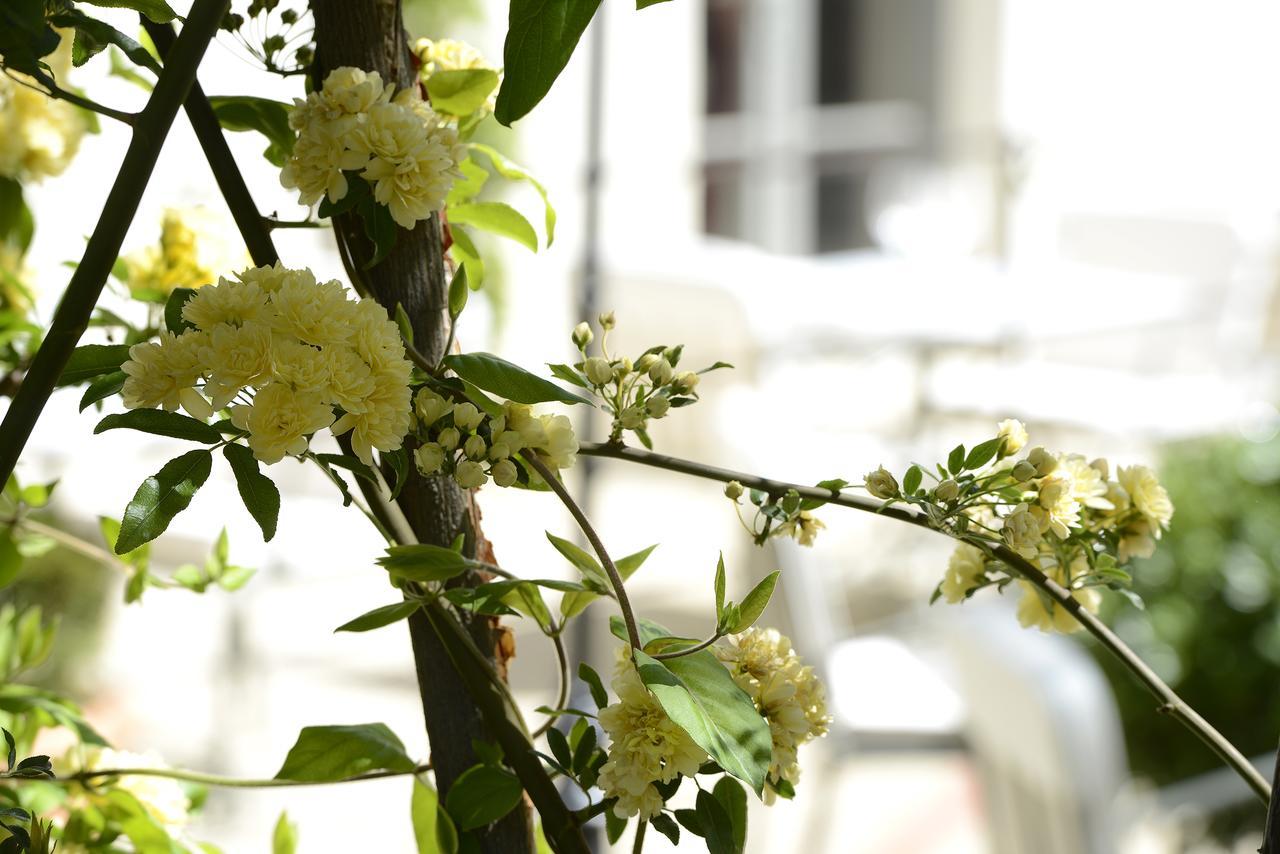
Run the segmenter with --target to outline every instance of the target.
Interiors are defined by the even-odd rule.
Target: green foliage
[[[206,481],[211,471],[212,456],[208,450],[201,449],[186,453],[168,462],[156,473],[143,482],[126,508],[120,524],[120,534],[113,548],[116,554],[123,555],[158,537],[164,531],[175,516],[189,505],[196,492]]]
[[[74,385],[103,375],[119,371],[123,363],[129,359],[129,345],[105,345],[92,344],[75,347],[58,381],[58,386]]]
[[[383,627],[407,618],[417,611],[421,605],[416,601],[410,600],[379,607],[368,612],[338,627],[334,632],[364,632]]]
[[[509,180],[528,182],[542,199],[544,206],[544,225],[546,236],[546,244],[548,248],[553,244],[557,217],[556,212],[550,201],[546,188],[525,169],[506,158],[493,147],[478,143],[472,143],[469,148],[474,152],[481,152],[489,158],[495,170],[503,177]]]
[[[258,461],[247,447],[232,442],[223,447],[223,453],[229,464],[235,477],[238,490],[245,507],[260,527],[265,541],[270,541],[276,533],[281,500],[279,491],[273,481],[261,472]]]
[[[75,29],[72,54],[74,66],[80,66],[109,46],[116,46],[135,64],[159,74],[161,69],[155,58],[137,41],[103,22],[89,16],[74,8],[69,8],[49,16],[48,21],[55,26]]]
[[[56,50],[60,41],[59,36],[45,19],[45,0],[6,0],[0,7],[0,56],[5,67],[37,77],[43,76],[41,59]]]
[[[460,377],[482,389],[517,403],[531,404],[553,401],[569,403],[590,403],[586,400],[493,354],[478,352],[474,353],[449,355],[444,358],[443,363]]]
[[[113,429],[128,428],[151,434],[212,444],[222,441],[222,436],[218,429],[203,422],[178,412],[152,409],[134,409],[104,417],[95,427],[94,433],[98,434]]]
[[[266,138],[269,144],[263,153],[264,159],[278,167],[282,167],[292,151],[296,140],[295,133],[288,123],[289,104],[254,96],[213,96],[208,99],[222,127],[226,130],[234,132],[258,132]]]
[[[140,13],[155,23],[163,24],[171,22],[178,16],[165,0],[80,0],[80,2],[90,5],[109,8],[129,9]]]
[[[500,202],[485,201],[464,203],[450,206],[448,210],[450,221],[457,224],[468,225],[514,240],[535,253],[538,248],[538,238],[533,228],[525,217],[509,205]]]
[[[509,27],[504,48],[504,80],[496,102],[495,116],[500,123],[508,125],[527,114],[546,94],[569,60],[580,38],[599,6],[600,0],[512,0],[509,9]]]
[[[728,634],[736,634],[750,628],[760,616],[768,605],[781,572],[775,571],[767,576],[750,591],[738,607],[738,619],[728,629]]]
[[[221,532],[202,568],[189,563],[178,568],[173,575],[173,583],[197,593],[203,593],[212,585],[216,584],[225,591],[232,592],[244,586],[257,571],[251,568],[232,565],[229,562],[229,546],[227,533],[225,527]]]
[[[407,754],[401,741],[384,723],[347,726],[310,726],[303,729],[274,778],[304,782],[330,782],[376,771],[410,772],[417,766]]]
[[[388,570],[394,578],[423,583],[445,581],[480,565],[476,561],[467,558],[455,550],[428,544],[414,544],[388,547],[386,555],[377,560],[379,565]]]
[[[439,803],[438,795],[434,789],[419,778],[415,778],[411,803],[411,814],[418,854],[455,854],[459,849],[459,840],[456,828],[452,820]]]
[[[432,109],[438,112],[457,117],[467,117],[481,109],[492,92],[499,86],[498,73],[490,69],[474,68],[476,69],[438,70],[427,79],[426,86]]]
[[[682,728],[725,771],[750,784],[757,794],[762,792],[772,754],[772,738],[768,723],[758,712],[753,701],[736,683],[714,654],[706,650],[659,662],[640,650],[633,650],[639,674],[672,721]],[[647,620],[640,620],[641,643],[671,635],[662,626]],[[611,629],[616,636],[625,639],[625,629],[620,619],[615,617],[611,619]]]
[[[296,854],[298,839],[298,831],[296,823],[290,821],[286,812],[282,812],[273,831],[272,854]]]
[[[518,778],[506,769],[486,764],[474,766],[459,776],[450,788],[446,800],[446,808],[450,816],[460,830],[467,831],[485,826],[503,817],[517,805],[523,796],[523,788]]]

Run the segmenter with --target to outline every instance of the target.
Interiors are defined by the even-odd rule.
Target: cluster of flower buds
[[[532,453],[553,471],[573,466],[579,446],[570,421],[565,415],[535,415],[528,405],[508,402],[502,405],[500,414],[489,414],[468,401],[456,402],[424,386],[417,392],[414,402],[415,432],[420,443],[414,454],[416,466],[423,475],[451,475],[460,487],[468,489],[481,487],[491,479],[500,487],[518,485],[536,488],[543,485],[538,473],[522,458],[522,453]]]
[[[1006,545],[1069,591],[1091,612],[1099,606],[1099,587],[1125,591],[1131,576],[1122,567],[1134,557],[1148,557],[1173,516],[1173,505],[1152,469],[1139,465],[1116,468],[1114,480],[1109,462],[1035,447],[1019,457],[1028,442],[1027,430],[1019,421],[1002,421],[995,437],[968,450],[961,444],[935,470],[913,464],[900,482],[882,467],[866,476],[863,488],[877,499],[914,504],[926,513],[934,526],[966,541],[957,548],[935,596],[957,603],[990,584],[1002,588],[1019,577],[991,555],[993,545]],[[1023,593],[1018,616],[1024,625],[1069,632],[1078,627],[1078,620],[1040,594],[1028,581],[1017,579]]]
[[[768,539],[777,537],[794,539],[801,546],[812,547],[818,533],[826,525],[812,512],[824,502],[814,499],[804,499],[793,489],[776,496],[757,489],[746,490],[737,480],[728,482],[724,490],[725,496],[734,502],[739,521],[751,536],[756,545],[763,545]],[[744,494],[756,510],[750,523],[743,516],[742,511]],[[819,485],[837,490],[846,485],[843,481],[829,481]]]
[[[601,332],[598,354],[592,356],[591,347],[596,337],[590,324],[584,320],[576,326],[571,337],[582,358],[573,365],[551,365],[553,372],[560,378],[593,392],[612,416],[610,442],[621,442],[624,431],[633,432],[646,447],[653,447],[647,432],[649,420],[665,418],[670,409],[691,405],[699,399],[696,389],[701,375],[713,370],[733,366],[720,362],[699,371],[678,370],[684,345],[670,347],[662,345],[651,347],[634,360],[625,356],[610,356],[608,338],[616,323],[613,311],[599,315],[598,322]]]

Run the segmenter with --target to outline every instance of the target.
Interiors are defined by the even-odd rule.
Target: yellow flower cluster
[[[170,832],[181,830],[189,821],[190,801],[183,787],[177,780],[151,775],[121,775],[112,787],[131,794],[153,819]],[[163,761],[156,753],[136,754],[104,747],[92,750],[87,755],[83,770],[89,772],[120,769],[154,769],[166,767]]]
[[[22,181],[37,180],[62,173],[75,155],[88,125],[82,112],[70,103],[50,98],[37,89],[39,84],[25,75],[0,74],[0,176]],[[71,66],[71,37],[65,37],[57,50],[44,59],[58,81],[65,81]]]
[[[420,62],[420,76],[424,82],[438,71],[452,71],[476,69],[496,70],[501,78],[501,72],[491,66],[478,49],[467,43],[459,40],[445,39],[434,40],[426,38],[419,38],[414,45],[414,51]],[[497,88],[489,97],[484,106],[484,112],[492,113],[495,107]]]
[[[1091,613],[1100,605],[1099,587],[1126,583],[1129,575],[1119,568],[1135,557],[1148,557],[1173,516],[1173,505],[1152,469],[1139,465],[1120,467],[1112,480],[1110,464],[1103,458],[1090,461],[1078,454],[1053,453],[1035,446],[1019,459],[1017,455],[1029,441],[1024,425],[1012,419],[999,424],[996,437],[950,464],[950,473],[929,490],[918,487],[924,471],[914,466],[902,486],[883,468],[866,476],[866,487],[875,497],[917,504],[937,526],[972,539],[1005,544],[1066,589]],[[1002,567],[977,545],[962,543],[954,550],[937,595],[951,602],[961,602],[981,587],[1001,581]],[[1023,593],[1017,613],[1023,625],[1064,632],[1079,629],[1078,620],[1023,579],[1018,580]]]
[[[349,193],[348,173],[356,173],[372,186],[375,200],[388,208],[396,223],[407,229],[441,209],[466,150],[459,142],[456,130],[444,124],[413,87],[393,95],[393,84],[384,84],[379,74],[345,66],[331,71],[320,90],[296,102],[288,121],[299,134],[292,154],[281,172],[282,185],[299,191],[299,202],[310,206],[325,197],[336,204]]]
[[[209,258],[202,237],[189,223],[190,215],[173,209],[166,211],[163,217],[159,245],[151,245],[124,258],[128,286],[133,293],[148,292],[167,296],[177,287],[197,288],[213,281],[215,264]]]
[[[653,784],[670,782],[680,775],[693,777],[709,755],[671,720],[641,680],[630,659],[629,650],[622,647],[611,687],[619,700],[599,711],[599,722],[611,739],[607,760],[600,769],[597,784],[608,798],[617,798],[613,811],[618,818],[628,818],[638,814],[643,821],[661,812],[664,799]]]
[[[536,471],[526,468],[520,457],[522,451],[533,451],[543,463],[553,470],[569,468],[575,463],[578,445],[570,420],[565,415],[535,415],[529,406],[510,402],[503,404],[501,415],[490,416],[469,402],[454,403],[425,386],[416,395],[414,405],[420,445],[413,455],[418,469],[424,475],[451,474],[460,486],[468,489],[483,486],[491,477],[498,486],[508,487],[522,480],[535,486],[543,482]]]
[[[780,780],[795,785],[800,775],[797,754],[799,746],[826,733],[831,720],[825,705],[825,687],[810,666],[804,665],[792,647],[790,640],[775,629],[756,627],[730,638],[727,643],[713,647],[715,654],[728,668],[737,683],[755,702],[760,712],[769,722],[773,740],[773,749],[766,795],[767,802]]]
[[[306,451],[309,435],[328,426],[336,436],[351,431],[352,446],[363,462],[372,463],[372,450],[390,451],[400,447],[410,426],[410,366],[396,325],[381,306],[370,300],[351,301],[338,280],[318,283],[310,270],[289,270],[278,263],[272,267],[257,267],[198,290],[184,305],[181,316],[194,327],[178,335],[163,332],[159,341],[135,345],[122,369],[128,375],[121,396],[127,408],[183,408],[201,420],[230,405],[233,425],[248,433],[248,443],[258,459],[269,464]]]

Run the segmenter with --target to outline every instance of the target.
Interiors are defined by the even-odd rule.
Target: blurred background
[[[702,381],[703,402],[652,425],[658,451],[802,483],[940,459],[954,444],[987,440],[1002,417],[1024,419],[1036,444],[1122,463],[1157,463],[1177,509],[1171,531],[1135,574],[1146,609],[1109,600],[1106,619],[1178,691],[1269,773],[1280,724],[1280,411],[1276,410],[1280,252],[1280,115],[1274,110],[1280,6],[1258,2],[1028,2],[1024,0],[676,0],[637,13],[627,2],[607,2],[549,97],[511,132],[495,126],[485,133],[547,184],[561,219],[554,246],[536,255],[512,244],[484,243],[491,279],[461,321],[463,349],[493,351],[530,368],[572,357],[571,326],[607,308],[619,316],[613,343],[636,356],[650,345],[684,343],[689,363],[733,362]],[[827,679],[835,722],[829,737],[805,749],[797,800],[751,811],[753,852],[1241,852],[1257,850],[1263,811],[1246,789],[1088,641],[1019,630],[1011,602],[988,591],[962,606],[926,605],[951,549],[942,537],[827,507],[815,547],[752,547],[715,483],[581,459],[572,482],[617,554],[661,543],[632,585],[639,610],[679,632],[703,634],[717,552],[724,550],[733,595],[778,567],[784,578],[764,622],[780,627]],[[332,628],[389,599],[376,537],[317,472],[286,460],[270,471],[286,495],[277,538],[266,546],[220,470],[152,552],[157,573],[202,559],[225,524],[233,562],[259,570],[239,592],[155,590],[125,607],[124,578],[60,549],[29,565],[1,598],[63,615],[59,653],[38,676],[82,701],[92,722],[122,750],[158,749],[171,764],[231,775],[271,776],[302,725],[386,721],[418,757],[427,754],[405,626],[335,637]],[[264,850],[281,808],[300,823],[302,852],[413,851],[407,779],[260,793],[214,790],[193,832],[237,853]],[[47,520],[96,540],[98,515],[118,516],[142,477],[173,455],[178,443],[115,432],[91,437],[96,417],[65,392],[46,411],[19,470],[25,483],[61,479]],[[29,263],[48,317],[113,178],[127,135],[106,123],[64,175],[27,190],[38,223]],[[180,116],[125,248],[153,246],[166,208],[197,208],[225,269],[248,265],[193,136]],[[572,521],[542,494],[485,488],[478,498],[500,562],[522,575],[570,577],[542,532],[573,537]],[[465,38],[500,65],[507,7],[495,0],[411,0],[405,10],[413,36]],[[301,81],[260,74],[232,38],[214,45],[200,74],[207,93],[301,97]],[[527,710],[553,701],[556,675],[546,641],[519,626],[512,679]],[[294,220],[303,214],[262,156],[259,136],[231,138],[261,209]],[[341,266],[325,231],[277,231],[285,263],[340,278]],[[128,108],[146,94],[89,66],[73,79],[99,100]],[[613,654],[600,603],[576,647],[603,669]],[[537,197],[511,193],[512,204],[536,212]]]

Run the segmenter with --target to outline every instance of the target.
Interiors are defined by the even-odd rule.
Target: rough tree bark
[[[399,0],[312,0],[316,44],[315,85],[334,67],[349,66],[375,71],[400,90],[417,84],[416,70],[403,25]],[[384,260],[362,275],[373,296],[391,311],[400,303],[411,320],[416,348],[434,362],[442,356],[448,332],[447,283],[439,220],[434,216],[410,231],[400,230],[396,244]],[[457,776],[478,761],[472,746],[473,739],[491,740],[475,707],[423,611],[408,620],[438,791],[443,799]],[[470,552],[492,563],[491,549],[480,530],[478,510],[469,495],[447,478],[419,476],[413,472],[398,501],[419,542],[447,546],[460,534],[465,534]],[[482,850],[498,854],[535,850],[531,814],[526,802],[481,835]],[[478,616],[467,627],[478,645],[503,673],[509,656],[510,634],[494,620]],[[357,268],[371,256],[373,249],[355,212],[336,217],[334,225],[351,249]]]

